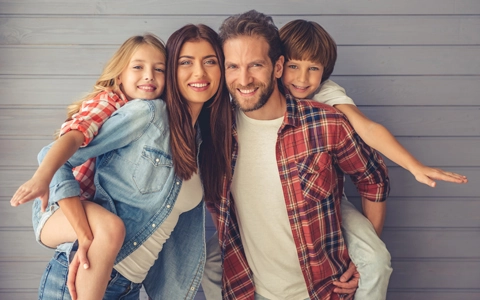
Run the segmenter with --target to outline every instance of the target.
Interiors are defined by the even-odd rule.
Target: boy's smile
[[[282,81],[286,89],[296,98],[302,99],[305,98],[310,98],[318,89],[321,83],[324,67],[320,63],[303,60],[290,60],[285,63]]]

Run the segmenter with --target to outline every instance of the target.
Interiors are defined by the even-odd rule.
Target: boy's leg
[[[97,204],[89,201],[82,201],[85,209],[86,215],[94,237],[87,253],[87,257],[89,261],[89,268],[84,270],[83,266],[79,268],[76,276],[75,283],[78,299],[102,299],[110,277],[114,261],[123,243],[125,231],[123,223],[120,218]],[[41,231],[41,242],[50,247],[54,247],[59,244],[76,240],[76,236],[72,227],[60,208],[59,207],[45,223]]]
[[[342,225],[342,230],[348,249],[350,257],[356,266],[360,276],[359,286],[355,294],[355,300],[385,300],[390,276],[392,271],[391,264],[391,257],[385,245],[377,235],[372,225],[365,216],[360,213],[344,196],[341,203]]]

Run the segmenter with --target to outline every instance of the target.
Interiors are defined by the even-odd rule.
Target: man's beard
[[[272,94],[274,90],[275,86],[275,78],[269,81],[268,85],[262,84],[259,86],[254,84],[250,84],[246,86],[228,86],[228,88],[232,97],[233,102],[234,106],[239,108],[244,112],[249,112],[254,111],[259,109],[265,105]],[[254,103],[253,107],[246,108],[242,106],[240,100],[239,102],[236,96],[237,89],[253,89],[257,86],[263,91],[259,96],[258,100]],[[272,76],[273,78],[273,73]]]

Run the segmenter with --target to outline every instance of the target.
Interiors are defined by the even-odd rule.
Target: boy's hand
[[[19,187],[10,201],[11,206],[15,207],[35,199],[39,197],[42,202],[41,211],[44,212],[48,204],[49,194],[49,182],[33,177],[31,179]]]
[[[353,299],[355,292],[358,287],[358,284],[360,276],[353,262],[350,262],[349,266],[346,272],[340,277],[340,281],[334,281],[333,283],[336,287],[333,292],[340,294],[344,294],[344,299],[349,300]]]
[[[420,166],[410,172],[415,176],[415,178],[418,182],[423,183],[431,187],[437,186],[435,180],[439,180],[456,183],[467,183],[468,181],[466,176],[451,172],[448,172],[441,169],[424,166]]]
[[[68,276],[67,281],[67,286],[69,290],[72,300],[76,300],[78,296],[77,295],[75,283],[79,267],[80,268],[89,269],[89,262],[87,257],[87,253],[90,246],[93,240],[86,240],[82,242],[79,241],[79,245],[77,250],[72,261],[69,266]]]

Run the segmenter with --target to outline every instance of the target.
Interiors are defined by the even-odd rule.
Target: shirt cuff
[[[55,203],[63,199],[78,196],[80,196],[80,187],[79,183],[75,180],[66,180],[54,186],[50,187],[50,197],[49,202],[54,203]]]

